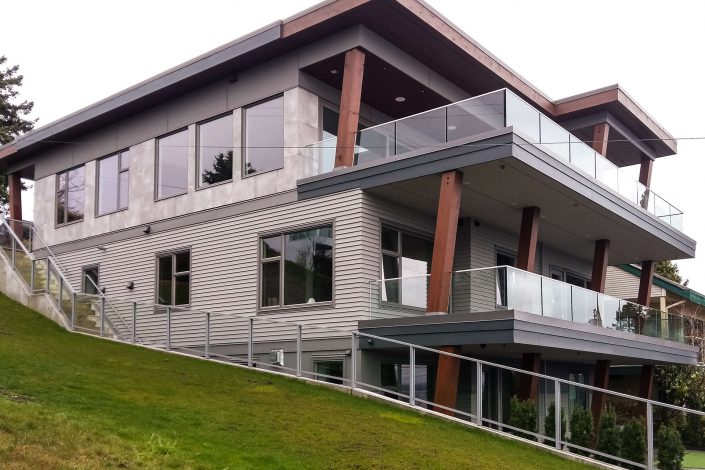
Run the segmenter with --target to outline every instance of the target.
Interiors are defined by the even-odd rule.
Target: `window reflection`
[[[200,186],[205,186],[231,180],[233,176],[233,124],[232,113],[223,117],[198,125],[198,143]]]
[[[157,197],[161,199],[186,193],[188,182],[188,131],[184,130],[177,133],[158,139]]]
[[[56,223],[59,225],[81,220],[83,219],[84,215],[85,185],[85,167],[82,166],[63,172],[57,175],[56,209]]]
[[[245,175],[282,168],[284,163],[284,121],[283,96],[279,97],[270,100],[245,109],[245,160],[244,171]]]

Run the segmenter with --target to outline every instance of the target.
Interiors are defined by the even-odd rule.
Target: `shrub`
[[[693,446],[700,447],[705,446],[705,416],[701,416],[692,414],[687,414],[686,423],[684,431],[682,434],[683,442]]]
[[[620,431],[617,425],[617,416],[614,407],[610,405],[603,412],[600,417],[597,428],[597,435],[596,450],[614,456],[620,456],[621,452],[621,446]],[[599,459],[609,463],[618,463],[618,461],[606,457],[598,456]]]
[[[593,434],[594,426],[591,412],[587,409],[577,405],[573,412],[570,421],[570,435],[569,442],[573,444],[587,448],[591,446],[593,439]],[[587,452],[575,449],[575,452],[582,455],[588,455]]]
[[[658,435],[658,468],[661,470],[682,470],[682,461],[685,453],[685,449],[682,443],[679,431],[672,427],[663,425],[659,428]]]
[[[545,432],[544,434],[548,437],[555,438],[555,403],[552,402],[549,407],[547,414],[544,420],[544,428]],[[560,439],[565,442],[565,436],[567,429],[567,423],[565,417],[564,411],[561,407],[561,434]]]
[[[636,463],[645,463],[647,451],[646,432],[646,427],[642,418],[633,417],[626,422],[621,431],[621,457]]]
[[[509,419],[507,424],[513,427],[536,433],[537,431],[537,411],[535,401],[529,400],[521,400],[515,396],[511,398]],[[530,439],[535,439],[535,437],[518,431],[511,431],[513,434]]]

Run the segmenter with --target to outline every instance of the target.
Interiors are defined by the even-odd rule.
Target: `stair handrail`
[[[84,275],[82,279],[88,280],[95,289],[98,297],[105,300],[105,304],[112,310],[119,319],[128,332],[133,333],[131,328],[116,308],[112,304],[109,297],[103,292],[102,288],[95,283],[93,279],[88,276]],[[115,326],[113,322],[107,316],[105,317],[113,328],[115,331]],[[87,293],[82,295],[88,295]],[[102,315],[105,312],[101,312]]]

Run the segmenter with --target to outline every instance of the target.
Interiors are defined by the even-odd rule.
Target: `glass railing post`
[[[561,414],[562,409],[561,400],[561,388],[559,380],[554,380],[554,403],[555,425],[554,424],[555,432],[555,447],[557,450],[561,450],[562,446],[561,438],[562,434],[561,423],[562,425]]]
[[[297,327],[297,339],[296,362],[296,376],[301,378],[302,374],[302,325],[298,324]]]
[[[72,332],[75,328],[76,314],[76,294],[72,292],[72,299],[71,322],[71,328]]]
[[[654,467],[654,433],[653,412],[652,405],[649,401],[646,404],[647,438],[647,469],[652,470]]]
[[[12,257],[11,255],[12,261],[12,265],[15,269],[16,267],[16,241],[14,237],[11,237],[11,251]]]
[[[543,276],[542,276],[538,279],[540,279],[540,302],[541,306],[540,307],[542,316],[544,315],[543,286]]]
[[[482,418],[483,414],[483,377],[482,362],[476,362],[476,417],[475,422],[478,426],[482,426],[483,422]]]
[[[167,328],[166,335],[166,350],[171,350],[171,307],[166,307],[166,313],[167,319],[166,330]]]
[[[133,301],[132,308],[132,343],[134,344],[136,343],[137,333],[137,303]]]
[[[570,307],[571,321],[575,321],[574,316],[574,302],[573,291],[573,287],[571,284],[570,289]]]
[[[207,359],[211,358],[210,357],[210,312],[206,312],[205,316],[206,320],[205,331],[205,335],[204,356]]]
[[[413,406],[415,406],[416,385],[415,386],[416,377],[415,365],[416,366],[415,350],[413,346],[410,346],[409,349],[409,398],[409,403]]]
[[[248,357],[247,361],[248,363],[248,367],[253,367],[253,338],[254,322],[254,318],[250,317],[249,320],[248,343]]]
[[[350,379],[351,389],[355,389],[357,386],[357,369],[356,350],[357,346],[356,337],[356,332],[352,332],[351,337],[351,368]]]
[[[30,260],[30,293],[34,294],[35,278],[35,262],[34,260]]]
[[[100,336],[104,336],[105,320],[105,309],[106,301],[104,296],[102,296],[101,298],[101,302],[100,323]]]

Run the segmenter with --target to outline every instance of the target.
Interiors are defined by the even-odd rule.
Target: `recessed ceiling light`
[[[457,126],[453,125],[450,125],[446,128],[449,130],[453,131],[457,129]]]
[[[514,206],[518,205],[518,203],[516,202],[511,202],[511,205]]]
[[[585,238],[590,238],[590,235],[589,234],[585,234]]]
[[[397,96],[395,99],[395,101],[400,103],[406,101],[406,98],[402,96]]]
[[[337,69],[333,69],[329,72],[334,75],[335,75],[339,73]]]
[[[540,217],[541,218],[546,218],[546,215],[545,214],[541,214]]]

